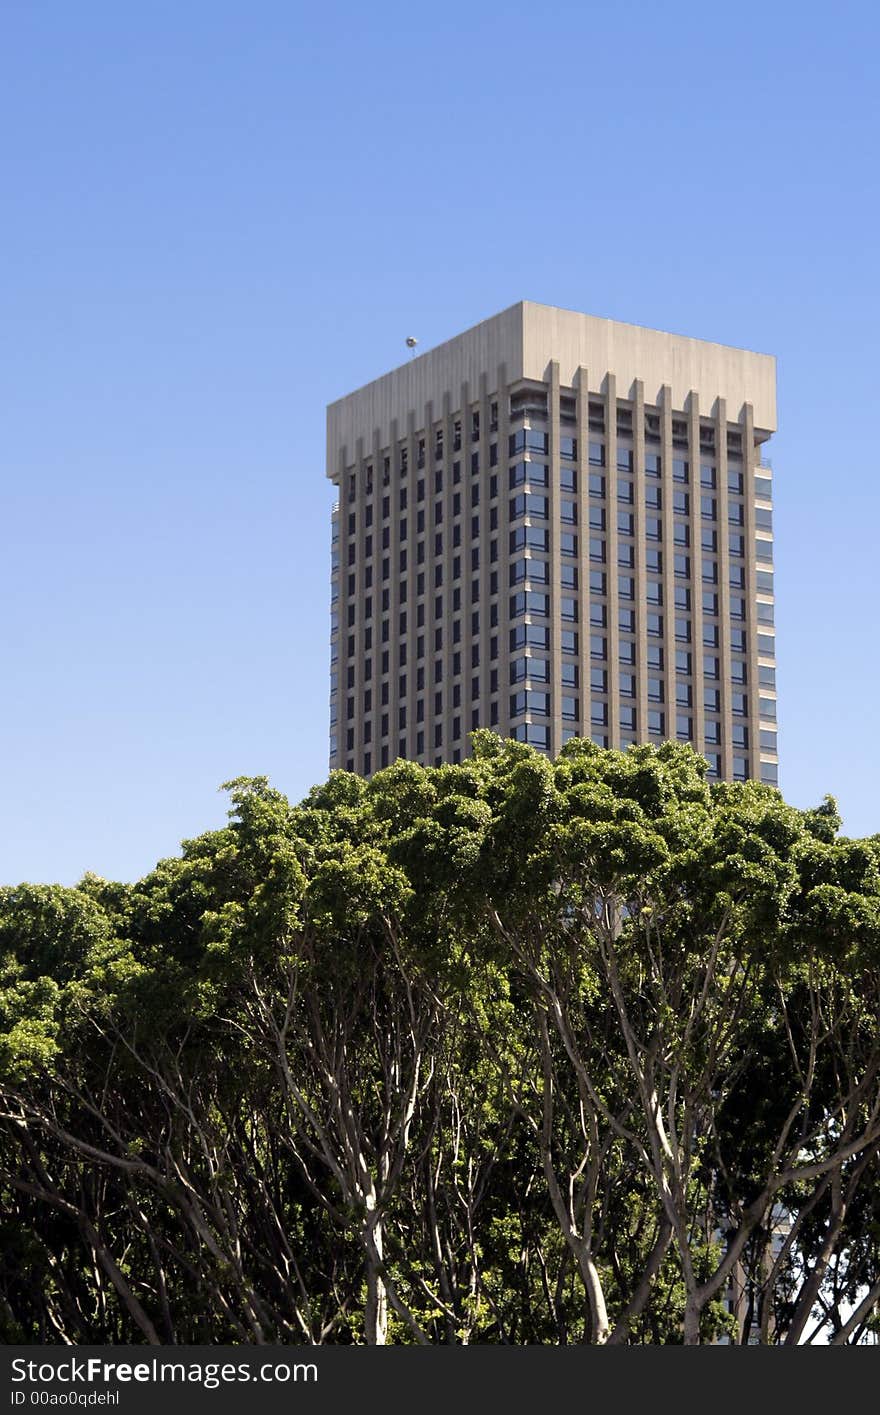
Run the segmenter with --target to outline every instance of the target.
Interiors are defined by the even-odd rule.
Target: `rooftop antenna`
[[[416,337],[412,336],[408,336],[405,341],[407,347],[411,352],[411,357],[415,359],[416,355],[415,352],[418,341]]]

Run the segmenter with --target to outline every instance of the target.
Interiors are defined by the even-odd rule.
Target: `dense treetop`
[[[800,812],[760,783],[709,784],[703,760],[678,743],[613,752],[573,740],[555,761],[481,731],[466,763],[431,769],[400,761],[367,781],[338,771],[294,807],[263,778],[233,780],[229,824],[189,842],[136,885],[85,877],[75,889],[27,884],[0,890],[0,1324],[8,1341],[550,1342],[862,1340],[873,1330],[880,1291],[880,838],[844,840],[833,802]]]

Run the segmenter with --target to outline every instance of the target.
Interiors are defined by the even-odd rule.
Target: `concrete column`
[[[721,778],[728,781],[732,779],[732,728],[731,691],[730,607],[728,529],[728,502],[727,413],[726,400],[719,398],[716,403],[716,448],[718,557],[719,643],[721,710],[722,721]]]
[[[689,487],[690,507],[689,525],[691,546],[689,550],[691,573],[688,583],[691,595],[692,642],[691,646],[693,745],[699,753],[705,750],[705,721],[703,668],[701,560],[702,556],[700,503],[701,489],[700,410],[698,392],[691,390],[688,400],[688,427],[690,483]]]
[[[645,491],[646,487],[645,464],[647,445],[645,438],[645,405],[643,380],[636,380],[634,384],[633,418],[635,447],[633,480],[634,484],[635,547],[636,617],[636,699],[637,739],[640,743],[648,740],[647,719],[647,681],[646,574]],[[615,663],[614,672],[626,671],[623,666]],[[614,494],[616,507],[617,488],[615,472]]]

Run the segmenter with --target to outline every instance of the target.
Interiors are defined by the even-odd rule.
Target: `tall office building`
[[[472,729],[485,726],[554,754],[573,734],[613,747],[677,737],[706,755],[715,778],[777,782],[771,479],[764,446],[776,426],[775,360],[768,356],[523,301],[334,403],[328,409],[328,475],[339,490],[332,531],[331,766],[369,775],[400,756],[433,765],[465,758]]]

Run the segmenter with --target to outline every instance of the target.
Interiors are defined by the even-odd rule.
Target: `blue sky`
[[[0,11],[0,418],[3,815],[0,878],[75,881],[85,870],[129,880],[225,815],[222,780],[261,772],[296,799],[326,774],[330,486],[323,474],[324,405],[402,361],[410,332],[427,348],[523,297],[777,354],[780,427],[775,443],[781,788],[800,807],[835,793],[850,834],[880,832],[880,773],[873,734],[878,696],[878,475],[874,410],[878,385],[878,11],[873,4],[582,4],[303,5],[275,0],[118,3],[7,0]]]

